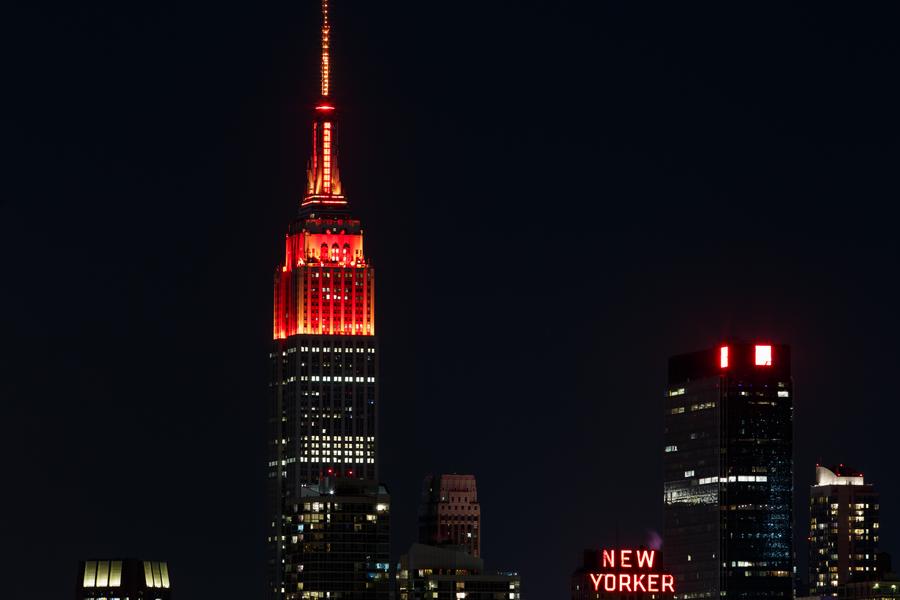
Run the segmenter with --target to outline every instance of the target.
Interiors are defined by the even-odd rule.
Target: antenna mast
[[[322,37],[321,42],[322,46],[321,67],[321,93],[322,97],[328,97],[330,89],[330,28],[328,16],[328,0],[322,0],[322,14],[323,18],[321,31]]]

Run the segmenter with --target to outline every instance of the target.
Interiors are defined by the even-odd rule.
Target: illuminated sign
[[[729,350],[728,346],[722,346],[720,349],[720,368],[728,368],[729,364]]]
[[[595,592],[640,593],[674,593],[674,578],[671,574],[659,572],[654,566],[657,560],[657,552],[653,550],[616,549],[612,550],[604,549],[602,553],[602,572],[589,574]]]

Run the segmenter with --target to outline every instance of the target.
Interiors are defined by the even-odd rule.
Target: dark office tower
[[[386,488],[368,480],[328,478],[318,485],[301,488],[301,493],[288,508],[285,552],[285,599],[389,600],[390,595],[389,543],[390,525],[390,498]]]
[[[146,561],[131,559],[81,560],[79,567],[76,591],[76,600],[170,600],[171,592],[168,565],[164,561]]]
[[[443,474],[438,476],[428,475],[423,482],[422,500],[419,511],[419,541],[423,544],[435,546],[457,546],[476,557],[481,555],[481,537],[480,506],[478,502],[475,477],[471,475]]]
[[[664,543],[665,569],[675,576],[676,599],[685,600],[700,598],[785,599],[792,598],[792,387],[789,346],[783,345],[730,343],[707,350],[671,357],[668,368],[668,388],[665,402],[664,483]]]
[[[283,551],[288,536],[285,507],[295,504],[304,486],[317,484],[328,475],[377,481],[376,439],[378,426],[377,355],[374,314],[374,271],[364,252],[362,223],[351,215],[338,170],[338,111],[330,90],[330,29],[327,0],[322,1],[321,94],[312,112],[311,127],[312,151],[307,170],[307,185],[296,220],[288,227],[284,261],[275,272],[272,371],[270,403],[268,473],[269,482],[268,597],[280,598],[284,596]]]
[[[810,492],[809,570],[810,576],[810,593],[814,595],[838,595],[838,586],[853,581],[861,581],[878,578],[879,496],[873,486],[865,483],[863,474],[843,465],[830,468],[816,465],[816,481]]]

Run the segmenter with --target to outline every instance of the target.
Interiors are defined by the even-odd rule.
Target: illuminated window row
[[[317,457],[300,457],[299,462],[322,463],[334,463],[357,464],[374,464],[374,458],[343,458],[343,460],[339,458]]]
[[[318,443],[303,443],[303,448],[326,448],[345,449],[349,450],[356,449],[363,449],[367,446],[371,447],[375,444],[351,443],[344,444],[339,442],[333,443],[326,442]]]
[[[326,382],[364,383],[375,383],[375,376],[368,376],[364,377],[360,376],[353,377],[349,376],[304,376],[299,377],[301,381],[308,381],[317,382],[321,381]],[[289,381],[296,379],[292,377]]]
[[[333,351],[339,353],[343,352],[350,353],[375,353],[375,348],[351,348],[335,347],[333,350],[329,347],[322,347],[324,348],[315,347],[301,346],[300,349],[303,352],[309,352],[310,350],[314,353],[323,352],[329,352]]]
[[[83,587],[121,587],[122,561],[86,561],[83,579]]]
[[[343,456],[345,455],[349,457],[352,456],[362,457],[365,455],[371,457],[375,454],[372,452],[365,452],[361,450],[342,450],[336,449],[332,450],[326,449],[320,450],[316,449],[308,450],[308,454],[315,456]]]
[[[310,436],[301,436],[301,439],[305,440],[310,439],[308,440],[318,441],[322,440],[326,441],[329,440],[351,442],[363,442],[365,441],[374,442],[375,438],[374,436],[342,436],[338,435],[334,436],[324,435],[314,435]]]

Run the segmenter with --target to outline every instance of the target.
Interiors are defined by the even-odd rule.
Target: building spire
[[[328,10],[328,0],[322,0],[322,16],[321,39],[321,96],[325,97],[329,96],[330,88],[330,28]]]
[[[338,149],[336,109],[330,95],[330,39],[329,0],[321,0],[322,17],[321,38],[321,95],[315,107],[315,116],[312,129],[313,137],[312,154],[307,166],[307,189],[301,207],[328,207],[333,209],[345,207],[347,203],[343,195],[338,164]]]

